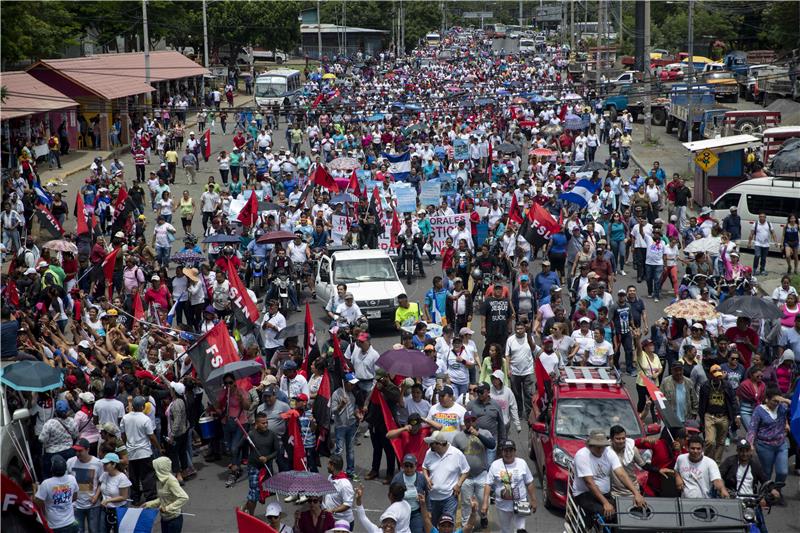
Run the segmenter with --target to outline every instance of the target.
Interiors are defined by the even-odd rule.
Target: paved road
[[[185,532],[226,533],[235,530],[234,506],[243,505],[247,490],[246,481],[241,481],[232,488],[225,488],[224,483],[226,473],[225,464],[206,464],[199,456],[195,464],[199,473],[196,478],[187,483],[186,488],[191,500],[183,511],[196,516],[186,516]],[[377,481],[364,482],[365,491],[364,504],[371,519],[375,521],[387,505],[386,488]],[[541,509],[527,520],[528,531],[560,532],[564,521],[561,515]],[[796,511],[789,508],[776,508],[768,519],[773,531],[799,531]],[[356,450],[357,473],[363,478],[371,463],[371,447],[368,439],[362,439],[362,443]],[[389,349],[399,338],[391,327],[374,331],[374,344],[379,353]],[[188,185],[179,169],[177,182],[172,188],[173,196],[178,197],[186,189],[198,203],[202,191],[200,184]],[[424,293],[430,288],[430,278],[406,287],[411,301],[422,301]],[[322,340],[328,325],[322,316],[322,303],[311,303],[317,329]],[[645,299],[651,321],[660,316],[668,300],[666,293],[660,303]],[[221,149],[229,149],[232,145],[232,135],[212,135],[212,148],[215,153]],[[527,457],[529,432],[525,426],[521,435],[511,435],[517,441],[519,457]],[[215,163],[209,161],[198,173],[198,179],[202,184],[211,174],[219,179]],[[80,173],[70,178],[68,198],[73,198],[82,181]],[[791,487],[786,491],[791,503],[797,503],[797,477],[789,477]],[[129,184],[134,175],[133,159],[127,154],[121,159],[126,166],[126,173]],[[274,135],[278,147],[285,147],[285,123]],[[194,220],[192,230],[196,235],[203,235],[199,213]],[[635,397],[633,378],[625,377],[625,383],[631,395]],[[496,520],[490,510],[491,525],[489,531],[499,531]],[[625,286],[636,281],[624,276],[617,284]],[[154,222],[154,213],[147,212],[148,227],[152,229]],[[290,322],[302,321],[302,314],[296,313],[290,317]],[[770,258],[770,269],[777,269],[777,258]],[[148,171],[157,169],[158,160],[154,157],[153,164],[147,167]],[[74,219],[66,222],[67,230],[74,229]],[[179,238],[174,245],[179,245],[183,234],[177,222]],[[478,333],[475,340],[482,349],[483,340]],[[291,516],[295,510],[294,506],[288,505],[286,510]],[[258,513],[264,513],[264,506],[259,506]],[[479,330],[477,319],[472,329]],[[645,287],[639,286],[640,293],[645,293]],[[541,491],[538,495],[541,503]]]

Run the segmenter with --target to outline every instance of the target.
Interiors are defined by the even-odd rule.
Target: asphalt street
[[[199,455],[194,462],[199,474],[187,483],[185,488],[191,499],[184,509],[186,514],[184,530],[189,533],[201,532],[211,533],[236,531],[234,508],[244,504],[248,485],[244,477],[231,488],[225,488],[226,461],[207,465]],[[211,174],[220,181],[216,163],[213,159],[221,148],[229,150],[232,145],[232,136],[229,128],[228,135],[221,135],[217,126],[217,135],[212,136],[211,144],[214,155],[208,163],[204,163],[197,174],[198,182],[188,186],[180,168],[171,193],[176,200],[187,189],[198,206],[203,184]],[[800,531],[797,510],[791,506],[798,504],[798,478],[790,475],[786,493],[790,507],[776,507],[768,518],[768,523],[772,531]],[[378,480],[364,482],[364,504],[370,518],[375,521],[388,504],[387,488]],[[540,505],[537,513],[529,517],[526,524],[528,531],[554,532],[563,530],[563,515],[543,509],[541,505],[541,490],[537,490]],[[373,329],[373,344],[381,354],[400,339],[392,325]],[[430,287],[432,273],[438,273],[439,269],[436,264],[426,268],[429,278],[417,281],[406,287],[410,300],[421,302],[425,293]],[[357,473],[363,479],[371,464],[371,446],[368,438],[362,438],[356,452]],[[328,324],[322,309],[324,302],[310,301],[320,342],[324,342]],[[659,303],[644,298],[651,322],[661,316],[665,306],[669,304],[669,295],[665,291]],[[524,424],[522,433],[511,435],[517,443],[518,455],[527,459],[529,432]],[[67,198],[74,199],[76,192],[83,182],[82,174],[76,174],[69,179]],[[120,159],[125,164],[128,186],[135,176],[133,160],[129,153]],[[285,135],[286,124],[282,123],[274,138],[278,148],[286,146]],[[192,230],[200,239],[203,233],[199,211],[193,221]],[[174,226],[179,230],[172,253],[177,251],[182,242],[183,234],[176,214]],[[635,398],[634,378],[625,376],[624,382],[632,397]],[[770,257],[768,267],[773,272],[782,267],[778,262],[779,258]],[[499,531],[494,511],[490,510],[490,531]],[[618,279],[617,287],[635,283],[635,279],[628,276]],[[289,525],[296,506],[284,504]],[[154,212],[147,211],[148,228],[152,231],[155,221]],[[152,164],[147,166],[147,171],[156,170],[160,161],[153,155]],[[290,323],[302,321],[303,313],[294,313],[289,319]],[[64,226],[70,231],[75,230],[72,214]],[[477,332],[474,340],[482,350],[483,340]],[[654,128],[655,135],[666,135],[663,128]],[[639,294],[646,294],[646,289],[643,284],[639,286]],[[479,332],[479,322],[477,318],[472,328]],[[264,506],[259,505],[256,513],[263,515]],[[539,267],[535,261],[532,267],[536,272]],[[306,293],[301,299],[301,303],[310,296]],[[665,168],[669,176],[673,169]],[[529,461],[532,471],[535,466]],[[634,269],[629,265],[628,273]],[[599,155],[606,157],[605,151]]]

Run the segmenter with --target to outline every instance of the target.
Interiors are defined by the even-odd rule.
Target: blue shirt
[[[554,286],[560,285],[560,281],[557,272],[551,271],[546,274],[542,273],[537,274],[534,280],[534,286],[537,291],[537,297],[540,299],[550,296],[550,289]]]
[[[557,254],[565,254],[567,245],[567,238],[563,233],[559,232],[552,235],[551,242],[550,253]]]
[[[685,419],[686,393],[686,381],[683,382],[685,383],[675,384],[676,400],[676,414],[681,423],[685,423]]]
[[[305,448],[313,448],[316,444],[316,437],[315,432],[310,429],[312,418],[311,414],[309,410],[305,410],[299,418],[298,420],[303,440],[303,444]]]

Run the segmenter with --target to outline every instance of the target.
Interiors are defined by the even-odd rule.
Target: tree
[[[768,47],[785,50],[800,47],[800,9],[796,2],[774,2],[766,5],[763,14],[763,20],[759,37]]]
[[[405,12],[405,38],[406,50],[408,51],[416,47],[418,42],[429,32],[438,30],[441,25],[441,12],[435,3],[423,1],[404,1],[403,5]]]
[[[702,45],[716,40],[731,41],[736,39],[742,20],[742,16],[728,10],[723,6],[710,2],[694,1],[694,38],[696,55],[704,55],[709,52]],[[653,42],[655,46],[680,51],[687,51],[688,45],[688,11],[685,4],[680,6],[670,5],[676,9],[662,18],[655,18],[651,20],[662,22],[653,26]]]
[[[45,2],[41,1],[29,2],[7,1],[2,4],[3,27],[0,39],[0,48],[2,48],[2,65],[4,70],[12,65],[27,60],[34,61],[45,58],[58,57],[66,46],[77,44],[76,36],[78,25],[71,13],[65,6],[65,2]]]

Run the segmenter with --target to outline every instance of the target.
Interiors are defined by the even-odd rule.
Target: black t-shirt
[[[482,306],[481,311],[486,318],[486,324],[487,336],[497,337],[507,334],[507,327],[508,321],[511,315],[511,304],[507,299],[490,297],[485,300]]]
[[[689,198],[691,198],[691,189],[685,186],[682,186],[675,191],[675,206],[687,206]]]

